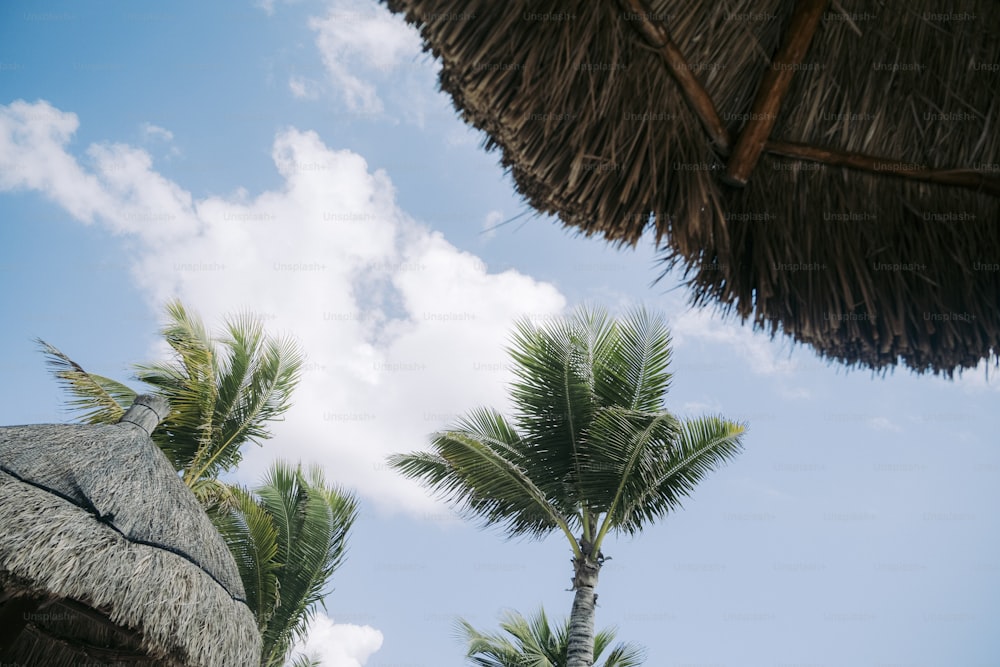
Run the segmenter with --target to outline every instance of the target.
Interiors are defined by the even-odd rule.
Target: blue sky
[[[275,332],[295,335],[310,358],[293,409],[265,447],[250,449],[238,477],[251,485],[273,457],[320,463],[330,478],[358,493],[364,507],[322,615],[306,643],[329,667],[454,666],[465,664],[452,626],[457,615],[491,631],[506,608],[564,618],[571,605],[569,550],[558,535],[541,542],[511,541],[463,522],[381,464],[386,454],[422,448],[431,432],[479,404],[506,407],[503,345],[514,318],[555,316],[585,302],[617,309],[640,303],[665,313],[673,329],[675,378],[667,405],[681,415],[720,413],[749,422],[745,454],[704,482],[681,511],[634,539],[611,539],[599,588],[598,627],[618,625],[620,639],[645,645],[651,667],[771,667],[995,665],[1000,649],[1000,546],[994,509],[1000,504],[999,383],[981,368],[952,381],[900,371],[882,378],[825,364],[808,350],[758,334],[710,311],[690,310],[676,276],[657,282],[657,257],[650,244],[622,251],[563,229],[557,221],[531,214],[476,133],[463,125],[435,84],[436,64],[421,51],[416,33],[373,1],[173,3],[161,6],[120,2],[5,2],[0,10],[0,227],[2,424],[71,420],[32,340],[43,337],[95,372],[128,381],[130,364],[164,354],[157,336],[164,301],[177,296],[215,326],[228,314],[251,309]]]

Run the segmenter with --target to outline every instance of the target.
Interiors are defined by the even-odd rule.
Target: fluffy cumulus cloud
[[[402,114],[409,122],[421,123],[429,100],[425,91],[434,89],[435,64],[421,55],[422,45],[418,32],[384,7],[366,0],[332,0],[325,15],[311,18],[308,26],[316,33],[316,44],[335,97],[341,100],[348,110],[356,113],[380,115],[387,111],[383,95],[388,95],[394,109]],[[304,97],[305,90],[300,80],[294,77],[291,85],[294,95]]]
[[[363,667],[367,659],[380,648],[383,642],[383,634],[369,625],[339,624],[326,615],[319,614],[310,621],[305,640],[296,644],[291,654],[292,656],[303,654],[319,660],[319,667]]]
[[[287,419],[275,426],[275,439],[248,452],[240,473],[252,483],[274,457],[322,464],[331,478],[350,486],[381,509],[437,514],[438,509],[420,488],[384,468],[386,454],[425,447],[428,435],[477,405],[503,405],[509,372],[502,353],[512,322],[519,317],[545,317],[564,310],[565,300],[555,287],[514,271],[490,273],[483,260],[450,244],[443,236],[415,222],[397,206],[388,174],[370,170],[361,155],[329,148],[316,133],[289,129],[276,136],[271,156],[284,184],[276,190],[199,199],[156,172],[147,153],[123,144],[90,145],[87,169],[66,149],[79,119],[44,102],[19,102],[0,108],[0,189],[32,189],[49,197],[80,221],[100,225],[133,241],[136,283],[157,310],[166,299],[178,297],[214,327],[228,314],[247,309],[262,318],[270,331],[293,333],[309,358]]]

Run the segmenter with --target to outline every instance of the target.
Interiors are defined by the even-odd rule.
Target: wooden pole
[[[856,153],[851,153],[796,143],[771,140],[766,143],[765,150],[770,153],[792,158],[875,173],[881,175],[888,175],[931,183],[955,186],[980,191],[995,196],[1000,196],[1000,178],[971,170],[952,169],[944,170],[932,170],[918,165]]]
[[[750,116],[733,150],[721,180],[731,185],[744,186],[763,151],[786,157],[931,183],[961,187],[1000,196],[1000,178],[971,170],[953,169],[929,169],[895,160],[790,142],[768,140],[794,73],[806,52],[829,0],[799,0],[785,34],[785,39],[760,85]],[[692,73],[693,69],[671,38],[665,26],[653,20],[645,0],[620,0],[620,4],[641,19],[633,22],[648,43],[659,51],[667,68],[681,89],[690,106],[721,153],[729,153],[732,142],[711,98],[700,82]]]
[[[757,163],[775,123],[783,100],[788,90],[795,71],[799,69],[829,0],[798,0],[785,33],[783,42],[762,79],[751,110],[750,118],[742,130],[727,165],[723,180],[730,185],[744,186]]]
[[[728,132],[722,122],[714,103],[702,84],[693,73],[693,68],[684,55],[673,41],[667,29],[662,23],[651,20],[651,12],[645,0],[620,0],[620,4],[641,19],[633,22],[644,37],[648,44],[657,50],[688,102],[691,108],[701,121],[710,138],[721,153],[728,154],[731,148],[731,140]]]

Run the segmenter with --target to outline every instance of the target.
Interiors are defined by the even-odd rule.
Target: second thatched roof
[[[86,663],[135,663],[169,666],[242,667],[259,663],[260,639],[233,556],[203,510],[148,434],[168,409],[162,399],[141,396],[117,425],[37,425],[0,428],[0,516],[4,516],[4,529],[0,535],[0,601],[10,609],[25,607],[17,619],[23,624],[6,659],[19,663],[61,667]]]
[[[783,332],[840,362],[882,370],[900,362],[920,372],[947,373],[973,366],[1000,350],[1000,99],[1000,2],[980,0],[942,4],[928,0],[841,1],[807,0],[600,0],[385,0],[420,30],[426,46],[442,63],[440,83],[466,121],[487,133],[486,148],[498,149],[521,194],[538,211],[557,215],[565,224],[616,243],[633,244],[649,233],[663,250],[666,263],[684,269],[695,303],[714,303],[769,332]]]

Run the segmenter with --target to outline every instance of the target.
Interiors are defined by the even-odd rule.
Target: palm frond
[[[265,424],[280,418],[290,407],[290,397],[298,381],[303,359],[302,351],[291,338],[276,339],[264,334],[261,322],[248,312],[227,322],[227,337],[222,341],[225,353],[219,356],[218,373],[219,393],[215,417],[224,446],[239,445],[249,441],[258,443],[271,436]]]
[[[484,633],[475,629],[468,621],[460,618],[456,625],[457,635],[466,645],[466,658],[477,667],[567,667],[568,657],[569,618],[553,628],[542,608],[537,613],[527,619],[515,611],[506,612],[501,622],[499,633]],[[642,648],[632,644],[617,644],[602,664],[597,661],[614,640],[616,632],[615,628],[607,628],[595,634],[594,653],[594,664],[600,667],[638,667],[644,657]]]
[[[567,520],[537,486],[524,468],[523,444],[513,427],[496,411],[481,409],[473,412],[454,429],[436,434],[431,443],[433,452],[389,456],[388,463],[406,477],[420,481],[464,512],[483,521],[485,525],[501,525],[511,534],[540,536],[559,528],[572,540]]]
[[[466,645],[466,657],[474,667],[527,667],[527,663],[519,649],[511,640],[500,634],[485,634],[475,629],[467,620],[459,618],[456,625],[457,635]]]
[[[741,439],[745,431],[745,426],[719,417],[702,417],[682,421],[676,440],[671,444],[666,457],[660,460],[658,468],[643,485],[634,489],[635,493],[625,495],[619,509],[610,519],[610,528],[630,534],[638,532],[644,524],[680,507],[681,499],[689,495],[700,481],[711,472],[735,457],[742,450]]]
[[[346,552],[347,535],[357,515],[357,504],[353,497],[326,484],[319,469],[313,468],[307,477],[301,469],[277,461],[269,470],[264,482],[256,491],[261,505],[273,521],[277,534],[278,585],[280,597],[266,627],[261,629],[266,659],[261,663],[268,666],[280,664],[294,642],[305,630],[334,570],[340,565]]]
[[[208,513],[215,511],[221,513],[230,512],[238,506],[238,501],[231,485],[214,478],[202,478],[197,480],[189,488]]]
[[[226,335],[222,342],[222,351],[216,357],[216,372],[219,389],[215,409],[217,414],[225,416],[232,412],[252,374],[264,338],[263,324],[260,320],[245,313],[226,321]]]
[[[204,451],[212,449],[215,428],[214,415],[217,393],[214,345],[203,324],[197,316],[188,313],[180,302],[174,301],[166,305],[168,320],[160,332],[175,354],[171,361],[136,365],[136,375],[139,380],[155,387],[157,392],[170,402],[171,411],[161,428],[162,432],[159,439],[154,439],[177,469],[185,471],[185,481],[190,487],[197,478],[187,474],[198,459],[204,456]]]
[[[646,656],[645,649],[637,644],[629,643],[620,643],[611,649],[603,663],[603,667],[638,667],[643,664]],[[595,660],[602,655],[604,647],[602,645],[602,651],[598,651],[595,636]]]
[[[595,369],[595,391],[604,406],[616,406],[638,411],[655,412],[662,410],[663,398],[669,387],[671,375],[668,371],[671,355],[671,339],[665,323],[662,318],[655,316],[643,309],[637,309],[616,320],[614,328],[613,344],[606,347],[608,352]]]
[[[117,381],[98,375],[89,373],[60,350],[41,339],[35,339],[45,357],[46,365],[61,387],[69,393],[68,406],[85,422],[91,424],[103,424],[116,423],[132,403],[137,393],[129,387]]]
[[[248,312],[227,321],[226,336],[218,342],[210,336],[200,318],[190,313],[176,300],[167,305],[168,320],[161,332],[175,354],[169,361],[137,366],[137,378],[151,385],[171,403],[171,413],[165,421],[157,442],[178,470],[183,470],[186,483],[192,485],[199,479],[214,477],[238,464],[242,457],[241,448],[247,441],[258,442],[269,437],[268,422],[278,419],[290,406],[291,394],[298,380],[302,362],[302,353],[292,339],[275,339],[264,333],[262,324]]]
[[[587,495],[588,503],[594,510],[605,514],[604,522],[593,542],[596,549],[600,548],[603,538],[620,517],[619,508],[628,503],[629,499],[642,494],[659,478],[664,460],[670,455],[672,444],[678,439],[681,426],[669,412],[645,413],[619,408],[607,408],[600,411],[593,423],[583,464],[581,485]]]
[[[538,485],[551,499],[559,499],[562,507],[579,505],[581,495],[577,486],[579,475],[579,449],[597,405],[593,389],[594,380],[592,363],[596,346],[606,342],[611,326],[601,311],[580,311],[575,316],[548,323],[544,327],[526,319],[516,324],[509,351],[514,363],[515,380],[510,390],[515,409],[514,420],[530,448],[537,467],[547,473],[535,479]]]
[[[226,496],[229,501],[228,512],[220,508],[209,514],[236,560],[247,595],[248,606],[254,613],[261,631],[267,626],[277,604],[279,593],[278,572],[280,565],[276,558],[278,551],[278,534],[273,519],[262,504],[245,488],[231,485]]]
[[[305,654],[297,654],[291,661],[290,667],[322,667],[321,659]]]

